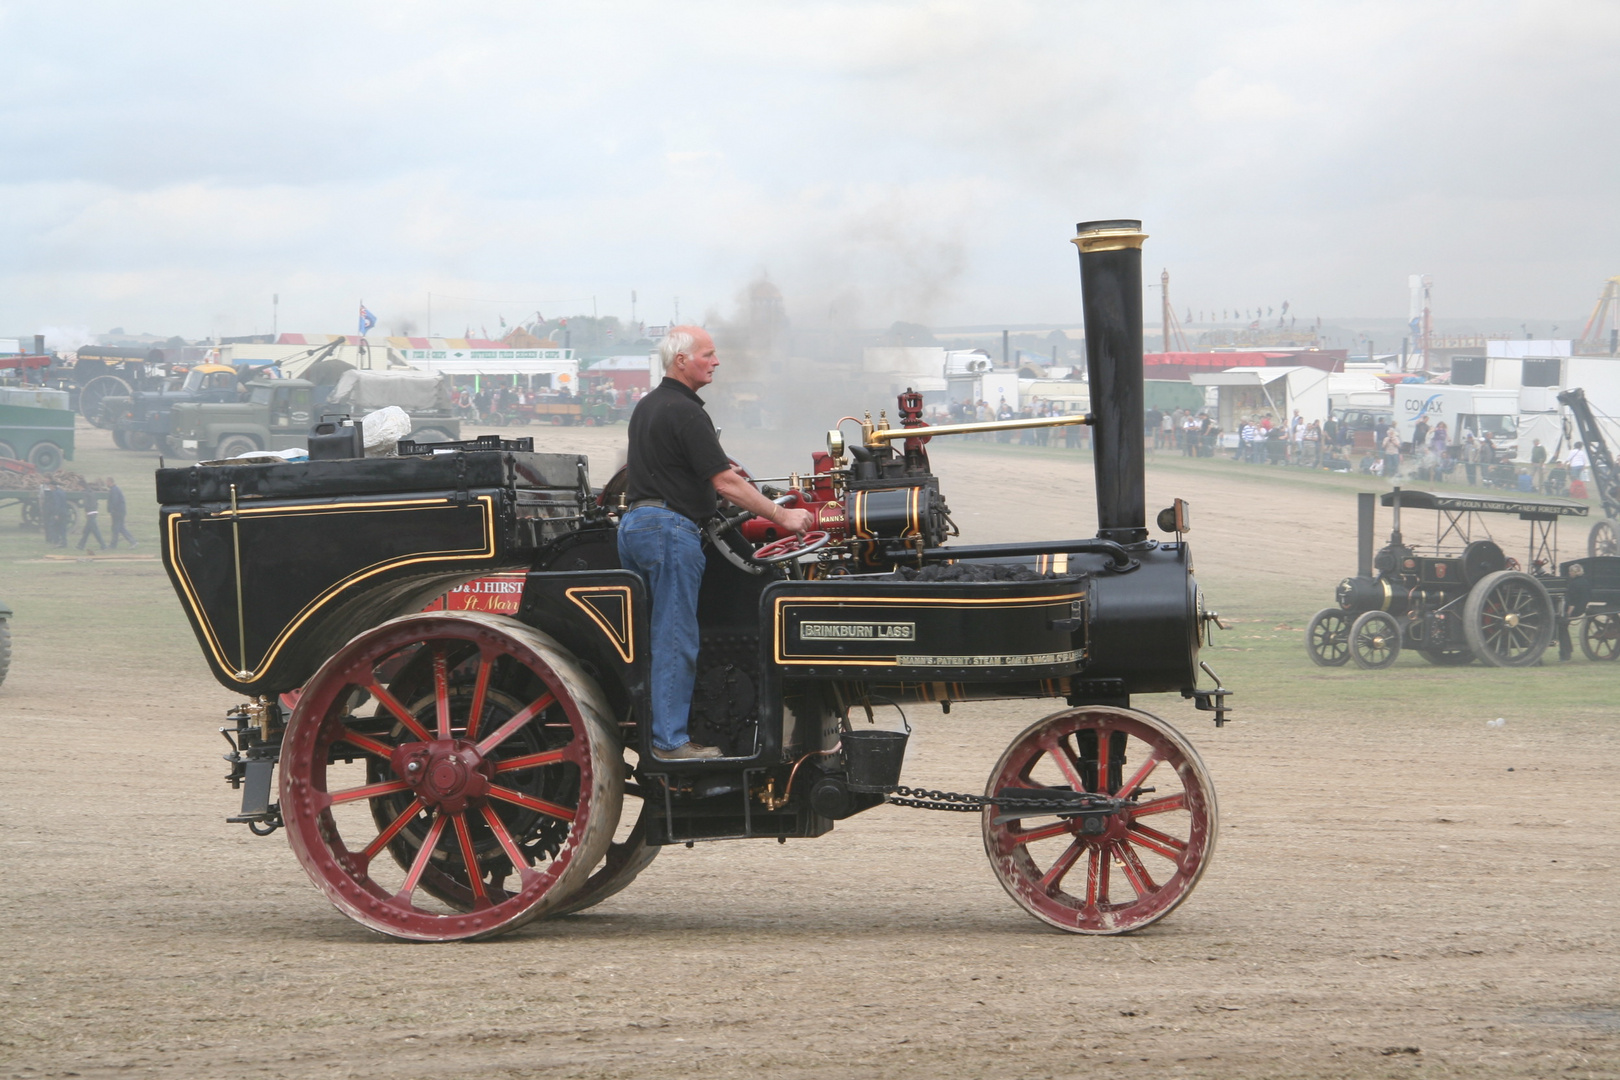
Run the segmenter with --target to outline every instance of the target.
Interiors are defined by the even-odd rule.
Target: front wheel
[[[1587,615],[1583,621],[1580,644],[1583,654],[1591,661],[1612,661],[1620,658],[1620,614],[1610,613]]]
[[[551,638],[510,618],[479,613],[407,615],[358,636],[329,660],[305,687],[284,737],[280,802],[293,850],[313,881],[342,912],[370,929],[408,941],[486,939],[560,910],[589,884],[591,873],[608,854],[624,795],[624,765],[604,697],[578,663]]]
[[[981,817],[984,842],[995,876],[1015,902],[1036,918],[1065,932],[1115,935],[1145,927],[1161,919],[1188,897],[1212,858],[1218,827],[1217,799],[1208,772],[1191,744],[1169,724],[1143,712],[1107,706],[1088,706],[1054,714],[1030,727],[1011,744],[992,772],[986,793],[1036,794],[1053,789],[1101,794],[1127,800],[1119,811],[1094,819],[1002,810],[987,804]]]
[[[257,451],[259,448],[256,442],[248,436],[237,435],[227,437],[219,441],[215,451],[215,460],[221,460],[236,457],[240,455]]]
[[[1399,656],[1401,645],[1401,628],[1394,617],[1383,611],[1371,611],[1357,618],[1350,631],[1350,648],[1351,656],[1357,666],[1367,670],[1380,670],[1390,667]]]
[[[1308,653],[1313,662],[1319,666],[1330,667],[1341,667],[1350,659],[1349,638],[1351,618],[1344,610],[1335,607],[1321,610],[1313,616],[1307,628],[1306,644]]]

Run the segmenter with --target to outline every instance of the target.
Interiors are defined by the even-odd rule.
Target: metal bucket
[[[848,788],[856,792],[886,793],[898,786],[907,742],[910,732],[909,724],[905,731],[878,729],[852,730],[842,735],[842,750],[848,770]]]

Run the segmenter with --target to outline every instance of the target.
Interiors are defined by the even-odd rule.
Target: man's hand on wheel
[[[813,528],[816,523],[816,517],[809,510],[784,508],[779,510],[774,523],[784,529],[801,535]]]
[[[739,507],[765,518],[785,530],[802,535],[816,525],[815,516],[807,510],[782,508],[761,494],[741,471],[728,469],[709,478],[711,483],[719,495]]]

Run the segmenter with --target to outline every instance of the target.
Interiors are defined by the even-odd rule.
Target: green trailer
[[[54,472],[74,456],[74,413],[70,407],[68,391],[38,388],[0,387],[0,458],[26,460],[43,472]]]

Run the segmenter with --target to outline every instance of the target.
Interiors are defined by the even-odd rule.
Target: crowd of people
[[[1002,397],[994,408],[985,400],[952,401],[942,413],[937,413],[933,418],[936,422],[956,424],[961,423],[1042,418],[1067,415],[1058,402],[1036,397],[1028,404],[1016,409]],[[1058,445],[1077,448],[1085,445],[1085,428],[1080,425],[1069,425],[1059,428],[1035,428],[969,435],[964,437],[1010,444],[1045,446]]]
[[[463,419],[486,423],[500,424],[536,405],[555,404],[607,405],[627,412],[637,404],[645,393],[643,389],[623,390],[607,384],[597,387],[588,387],[578,394],[570,385],[554,390],[507,386],[490,386],[475,391],[470,387],[457,388],[453,404],[457,415]]]
[[[113,477],[107,477],[107,490],[103,493],[90,489],[69,494],[54,477],[47,477],[39,490],[40,518],[47,544],[54,547],[66,548],[70,539],[73,517],[73,504],[77,502],[85,518],[76,546],[78,550],[86,550],[89,540],[94,539],[99,550],[116,549],[121,538],[132,548],[138,543],[126,527],[127,501],[121,488]],[[110,545],[101,530],[100,506],[105,497],[111,541]]]
[[[1590,462],[1583,444],[1577,441],[1555,459],[1539,439],[1533,439],[1526,461],[1518,458],[1514,448],[1503,448],[1490,430],[1480,434],[1466,429],[1456,438],[1443,420],[1432,424],[1424,417],[1415,423],[1410,440],[1403,440],[1397,427],[1386,419],[1377,419],[1370,428],[1355,428],[1332,416],[1322,421],[1306,421],[1297,409],[1286,422],[1276,422],[1269,412],[1245,416],[1231,452],[1234,460],[1246,463],[1321,468],[1435,483],[1464,484],[1580,497]],[[1217,444],[1220,433],[1206,413],[1184,409],[1171,412],[1149,412],[1146,419],[1156,447],[1174,447],[1191,456]]]

